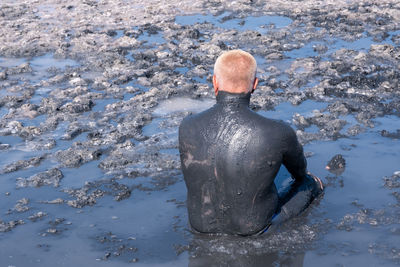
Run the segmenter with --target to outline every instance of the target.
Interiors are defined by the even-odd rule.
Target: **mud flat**
[[[263,266],[283,264],[305,266],[397,266],[400,262],[400,173],[400,123],[400,94],[398,89],[400,76],[400,3],[396,1],[252,1],[77,1],[6,1],[0,3],[0,261],[6,266],[126,266]],[[212,64],[223,50],[241,48],[254,54],[257,60],[260,85],[252,97],[251,108],[265,116],[283,120],[291,124],[305,148],[310,170],[321,178],[327,186],[324,196],[302,216],[284,226],[279,233],[269,233],[258,238],[200,237],[189,233],[185,203],[186,192],[181,173],[177,145],[177,127],[184,116],[209,108],[215,101],[210,88]],[[324,167],[337,155],[346,163],[328,171]],[[282,168],[277,184],[284,183],[289,174]]]

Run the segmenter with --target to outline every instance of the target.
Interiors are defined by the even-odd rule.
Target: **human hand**
[[[324,187],[322,182],[321,179],[309,172],[307,174],[314,179],[314,180],[320,191],[323,191]]]

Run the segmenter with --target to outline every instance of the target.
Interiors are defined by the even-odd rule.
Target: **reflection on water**
[[[213,237],[205,237],[198,235],[194,235],[190,245],[196,250],[191,251],[189,259],[189,267],[197,267],[208,266],[212,267],[223,266],[236,267],[249,266],[253,267],[276,266],[284,266],[303,267],[304,253],[296,254],[292,253],[270,252],[267,250],[263,253],[257,253],[257,251],[252,251],[245,247],[240,245],[242,238],[238,237],[236,241],[235,238],[218,237],[214,237],[214,239],[218,239],[218,246],[209,245],[214,243]],[[221,239],[226,239],[225,242],[221,242]]]

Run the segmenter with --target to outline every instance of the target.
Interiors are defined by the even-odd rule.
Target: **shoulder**
[[[283,121],[279,120],[276,120],[277,125],[280,125],[278,126],[279,130],[279,133],[282,138],[284,142],[292,142],[298,139],[294,129],[287,123]]]
[[[281,131],[283,135],[292,137],[296,136],[296,134],[293,128],[287,123],[283,121],[280,120],[276,122],[279,123],[280,127],[281,127]]]
[[[257,115],[262,118],[258,118],[261,126],[261,131],[262,135],[266,137],[269,141],[274,139],[274,143],[282,147],[291,146],[297,144],[297,136],[295,130],[287,123],[281,120],[271,119],[262,116],[257,114]]]
[[[210,108],[202,112],[195,114],[191,114],[185,117],[181,122],[179,127],[179,131],[180,135],[183,131],[187,131],[189,129],[194,129],[201,126],[202,125],[208,121],[210,116],[213,114],[213,107]]]
[[[295,135],[295,133],[292,127],[287,123],[281,120],[267,118],[255,112],[252,112],[255,114],[255,118],[257,118],[257,121],[266,128],[280,135],[284,136],[288,136]]]
[[[188,123],[189,125],[190,123],[193,119],[193,115],[191,114],[183,118],[179,126],[179,129],[183,129],[183,128],[187,127]]]

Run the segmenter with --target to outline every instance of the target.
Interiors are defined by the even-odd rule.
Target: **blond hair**
[[[214,67],[214,74],[221,90],[229,91],[235,93],[247,92],[251,90],[256,76],[256,72],[257,64],[255,58],[250,54],[244,51],[240,50],[230,50],[232,51],[225,52],[217,58]]]

